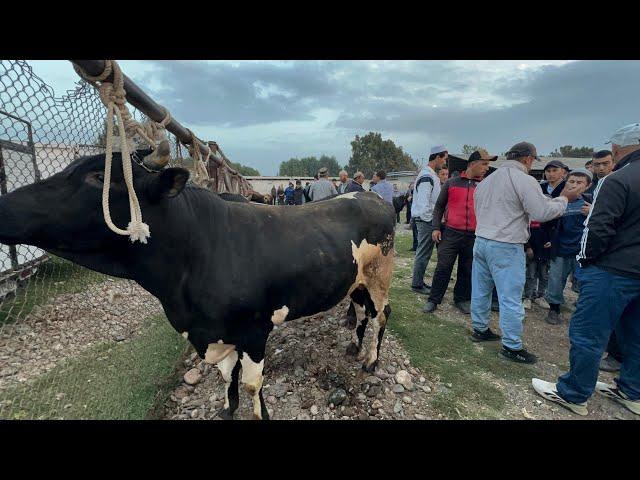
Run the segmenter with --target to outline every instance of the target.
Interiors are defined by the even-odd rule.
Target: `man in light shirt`
[[[521,338],[524,315],[522,296],[525,283],[525,244],[530,237],[529,225],[531,220],[545,222],[561,216],[565,210],[568,202],[577,199],[577,191],[565,188],[556,199],[545,196],[535,178],[528,174],[534,161],[539,161],[535,146],[527,142],[519,142],[506,153],[507,160],[494,172],[479,184],[475,191],[474,202],[477,223],[476,236],[473,252],[471,312],[473,332],[471,338],[473,342],[494,341],[502,338],[489,329],[492,292],[495,284],[500,305],[499,324],[503,334],[501,355],[508,360],[520,363],[535,363],[537,358],[523,347]]]

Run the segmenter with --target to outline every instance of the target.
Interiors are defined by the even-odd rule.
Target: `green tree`
[[[368,177],[372,176],[374,172],[381,169],[388,172],[397,171],[416,170],[418,167],[410,155],[404,152],[402,147],[397,147],[392,140],[383,140],[380,133],[370,132],[362,137],[356,135],[355,139],[351,142],[352,152],[347,169],[351,175],[356,171],[361,171]]]
[[[251,167],[243,165],[239,163],[233,162],[229,162],[230,166],[244,176],[259,176],[261,175],[259,171]]]
[[[574,147],[570,145],[566,145],[560,147],[552,152],[551,152],[550,156],[553,157],[582,158],[592,157],[595,152],[593,148],[584,146],[582,147]]]
[[[322,155],[319,159],[314,156],[299,158],[292,158],[287,161],[281,162],[279,169],[279,176],[300,177],[307,177],[314,176],[321,167],[327,167],[330,176],[337,176],[341,168],[335,157],[331,156]]]
[[[465,155],[470,155],[475,151],[476,151],[481,148],[481,147],[473,145],[469,145],[465,144],[466,145],[463,145],[462,153]]]

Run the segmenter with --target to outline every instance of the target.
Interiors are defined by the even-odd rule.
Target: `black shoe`
[[[552,310],[550,310],[547,315],[545,319],[546,322],[552,325],[557,325],[561,323],[562,321],[562,317],[561,319],[560,313]]]
[[[435,311],[437,309],[438,305],[435,303],[431,301],[428,301],[425,306],[422,310],[425,313],[431,313]]]
[[[428,285],[424,283],[423,284],[421,287],[415,287],[413,286],[411,287],[414,292],[422,294],[427,295],[429,294],[431,290],[431,286]]]
[[[465,314],[467,314],[467,315],[471,313],[470,306],[470,302],[468,301],[463,301],[461,302],[456,302],[454,303],[457,308]]]
[[[501,339],[500,335],[498,335],[491,331],[489,327],[483,333],[473,328],[473,332],[471,335],[471,340],[474,342],[495,341]]]
[[[603,358],[600,363],[599,370],[607,372],[615,372],[620,371],[621,363],[614,358],[608,354],[607,357]]]
[[[499,303],[497,302],[492,302],[491,307],[491,311],[495,312],[499,312]]]
[[[500,355],[509,360],[517,363],[532,364],[537,363],[537,357],[529,352],[523,348],[519,350],[514,350],[507,347],[503,345]]]

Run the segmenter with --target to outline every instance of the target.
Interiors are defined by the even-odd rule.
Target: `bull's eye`
[[[104,174],[100,173],[97,173],[96,176],[96,178],[99,182],[104,183]]]

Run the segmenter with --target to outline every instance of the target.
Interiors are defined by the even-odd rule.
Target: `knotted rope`
[[[117,62],[108,60],[105,63],[105,69],[99,76],[91,77],[74,65],[77,73],[99,90],[100,98],[107,108],[106,154],[102,200],[103,213],[106,225],[116,234],[129,236],[132,242],[139,241],[146,244],[150,235],[149,226],[142,221],[142,215],[138,199],[134,189],[132,163],[128,145],[127,134],[132,136],[134,131],[139,134],[155,149],[155,142],[151,140],[139,123],[132,117],[126,106],[126,93],[124,89],[124,77]],[[118,124],[123,131],[121,136],[121,152],[123,173],[129,196],[130,220],[126,230],[121,229],[114,224],[110,216],[109,196],[111,177],[113,138],[113,117],[117,117]],[[113,71],[113,83],[105,82]],[[163,121],[170,119],[168,114]]]
[[[191,130],[187,129],[191,136],[191,145],[187,147],[194,163],[194,183],[199,186],[205,186],[209,180],[209,174],[206,165],[212,153],[211,148],[207,145],[207,152],[203,160],[202,157],[197,139]]]

